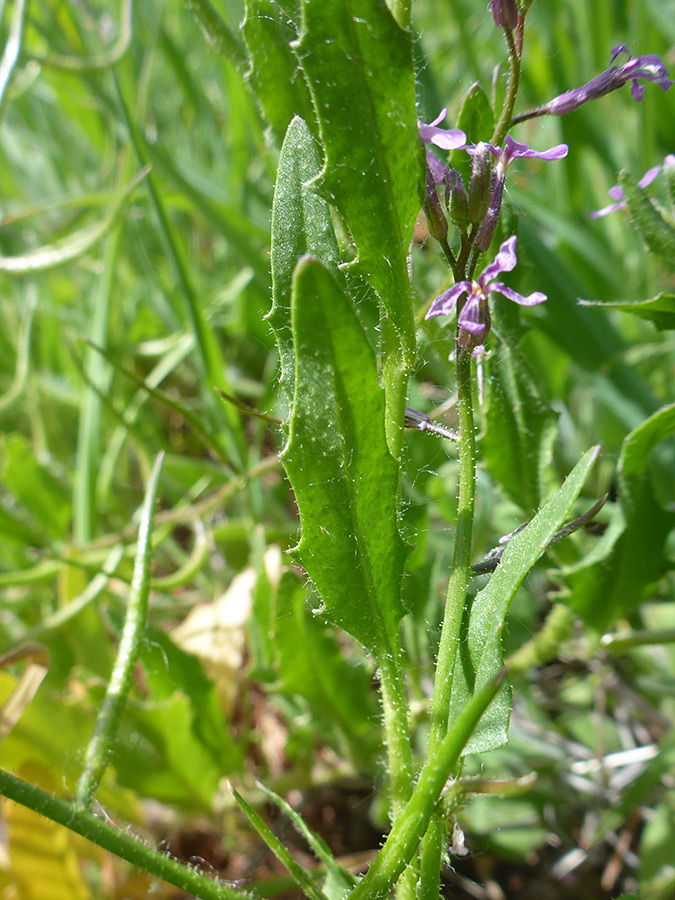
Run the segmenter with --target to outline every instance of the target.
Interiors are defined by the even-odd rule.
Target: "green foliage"
[[[651,252],[662,259],[665,264],[672,267],[675,254],[675,228],[667,221],[662,213],[658,210],[645,190],[639,186],[633,177],[627,172],[622,172],[619,181],[625,196],[627,208],[634,226],[642,240]]]
[[[675,295],[662,293],[651,299],[635,301],[593,301],[585,300],[580,302],[585,306],[614,309],[634,315],[652,322],[658,330],[675,330]]]
[[[396,333],[401,357],[408,368],[415,360],[415,339],[407,265],[407,255],[414,222],[421,206],[423,169],[417,129],[411,33],[399,28],[382,0],[339,0],[329,5],[319,0],[304,3],[302,36],[298,50],[316,106],[326,167],[314,184],[345,218],[357,249],[359,269],[377,292],[383,316],[388,318]]]
[[[293,279],[292,318],[296,365],[295,392],[289,437],[283,459],[299,508],[303,538],[294,553],[311,577],[323,601],[321,614],[353,635],[379,660],[396,646],[398,622],[403,613],[400,596],[402,571],[406,553],[397,525],[398,466],[388,451],[384,429],[384,395],[378,383],[376,356],[348,300],[329,271],[311,258],[300,262]]]
[[[600,630],[606,629],[638,606],[646,591],[653,588],[669,566],[665,553],[666,542],[675,522],[675,513],[664,509],[656,497],[649,470],[650,457],[656,446],[675,431],[675,406],[670,405],[657,412],[625,438],[618,467],[620,509],[601,546],[579,563],[565,571],[569,602],[588,624]]]
[[[471,697],[493,679],[503,664],[501,636],[507,611],[516,592],[525,577],[545,550],[552,537],[565,520],[588,477],[589,472],[599,453],[599,447],[593,447],[585,454],[560,488],[547,502],[530,523],[510,540],[500,563],[487,585],[473,599],[464,617],[462,638],[458,647],[453,671],[451,709],[451,720],[460,714]],[[483,752],[506,744],[511,708],[511,692],[506,684],[484,714],[464,749],[464,753]]]
[[[296,3],[276,0],[246,0],[246,16],[242,29],[252,64],[246,77],[277,143],[281,143],[294,116],[300,116],[315,131],[315,116],[304,73],[300,65],[294,44],[298,37],[298,16]]]
[[[278,689],[290,698],[302,698],[308,705],[317,720],[323,720],[327,729],[337,731],[337,746],[346,747],[349,754],[363,765],[368,763],[369,754],[373,748],[373,725],[379,713],[369,690],[370,675],[365,666],[343,656],[335,636],[326,630],[320,618],[310,610],[307,601],[307,589],[294,574],[286,573],[282,576],[276,599],[276,617],[274,631],[274,646],[277,654],[276,667],[280,683]]]
[[[273,297],[272,308],[267,318],[274,330],[280,357],[281,375],[280,381],[289,399],[293,397],[295,363],[291,327],[291,296],[293,272],[298,259],[309,254],[323,263],[338,279],[339,252],[327,203],[306,185],[320,173],[321,165],[318,146],[305,122],[297,117],[289,124],[280,155],[272,214],[271,241],[271,254]]]
[[[183,4],[27,4],[19,0],[0,9],[3,227],[0,231],[0,645],[11,652],[0,675],[0,701],[19,695],[30,665],[12,652],[38,640],[49,657],[48,675],[0,747],[1,792],[75,829],[154,875],[139,887],[136,870],[112,861],[109,881],[79,846],[83,876],[97,896],[168,892],[160,877],[197,897],[238,897],[209,847],[238,848],[228,858],[260,858],[225,782],[242,791],[257,822],[279,811],[308,841],[322,868],[303,871],[303,886],[337,900],[354,882],[334,861],[338,854],[377,850],[389,810],[399,812],[390,840],[355,891],[384,897],[393,887],[433,819],[454,836],[445,877],[482,880],[487,867],[509,896],[513,864],[545,894],[560,890],[550,871],[584,833],[590,864],[579,867],[579,895],[600,896],[599,875],[644,810],[636,871],[622,870],[610,891],[669,897],[671,882],[675,581],[673,577],[673,323],[671,214],[628,176],[620,177],[633,227],[622,213],[590,221],[622,167],[643,172],[675,147],[675,94],[648,84],[639,106],[626,86],[562,118],[535,119],[508,131],[540,150],[566,140],[571,150],[565,161],[516,160],[509,171],[497,241],[517,231],[519,262],[504,280],[517,291],[547,293],[545,305],[517,311],[498,299],[476,389],[477,485],[471,541],[459,542],[462,573],[533,515],[590,444],[604,449],[585,485],[583,507],[610,493],[598,519],[547,549],[555,574],[532,565],[581,484],[581,470],[510,544],[500,567],[468,598],[452,691],[451,729],[428,760],[429,707],[457,532],[461,445],[431,432],[401,429],[406,402],[458,431],[453,320],[423,320],[426,302],[451,284],[447,261],[418,222],[425,173],[417,126],[448,106],[447,124],[464,128],[470,142],[489,140],[509,85],[506,38],[483,5],[416,0],[409,30],[407,0],[190,0]],[[527,18],[516,114],[535,108],[606,69],[610,46],[630,35],[632,52],[668,54],[673,28],[662,3],[593,3],[535,4]],[[116,725],[104,734],[106,770],[96,795],[114,825],[28,784],[45,771],[60,791],[74,796],[97,717],[113,687],[136,556],[146,565],[147,629],[135,628]],[[153,461],[165,453],[151,535],[139,536],[139,512]],[[189,652],[174,643],[175,627],[201,608],[221,611]],[[187,867],[152,847],[167,839],[168,822],[181,851],[184,837],[204,865]],[[519,714],[509,723],[508,689],[490,681],[504,655],[510,661]],[[265,859],[249,880],[259,896],[292,884],[257,880],[271,871]],[[414,864],[395,888],[398,900],[410,900],[418,879]],[[301,561],[265,567],[298,542]],[[423,871],[420,895],[438,897],[438,885]],[[462,149],[450,161],[467,177],[471,157]],[[289,429],[289,486],[279,459]],[[16,894],[12,873],[2,867],[0,887]],[[454,857],[463,827],[470,854]],[[462,250],[452,225],[449,250]],[[671,201],[675,177],[663,172]]]
[[[485,459],[489,471],[510,497],[528,515],[540,507],[543,471],[550,458],[552,445],[557,427],[557,416],[538,396],[534,376],[522,354],[509,340],[503,340],[490,357],[487,364],[487,388],[484,447]]]

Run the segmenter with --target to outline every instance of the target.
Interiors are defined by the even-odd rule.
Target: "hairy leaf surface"
[[[305,122],[296,116],[288,128],[281,151],[272,212],[271,257],[273,288],[273,303],[268,318],[276,337],[281,363],[281,382],[290,400],[293,394],[294,372],[294,358],[290,316],[290,303],[293,272],[298,261],[303,255],[309,254],[319,260],[338,277],[339,252],[326,201],[305,185],[321,171],[321,161],[317,144]]]
[[[323,599],[325,617],[353,635],[378,658],[389,649],[403,611],[400,599],[400,585],[406,550],[397,527],[398,465],[388,451],[384,428],[384,394],[379,385],[375,354],[348,300],[329,271],[311,257],[300,262],[293,279],[292,316],[296,360],[295,393],[289,440],[283,459],[300,511],[302,538],[295,552]]]
[[[422,203],[423,154],[419,143],[415,101],[412,34],[399,27],[383,0],[309,0],[304,4],[303,32],[298,50],[315,103],[325,154],[325,169],[315,183],[344,217],[356,245],[360,268],[379,296],[383,315],[389,318],[398,335],[401,351],[409,366],[414,361],[415,335],[407,267],[407,258],[413,225]]]

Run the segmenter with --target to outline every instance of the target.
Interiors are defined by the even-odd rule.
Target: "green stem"
[[[389,450],[394,459],[400,462],[403,440],[403,426],[407,392],[407,385],[410,369],[400,337],[390,319],[383,317],[381,323],[382,365],[382,380],[385,391],[385,432]],[[414,322],[412,318],[412,302],[409,307],[411,311],[412,331],[414,335]]]
[[[383,710],[385,736],[387,748],[391,795],[392,819],[396,817],[412,794],[413,773],[411,749],[407,713],[407,703],[404,674],[400,662],[393,653],[387,653],[378,661]]]
[[[449,580],[446,603],[435,674],[430,726],[429,755],[434,753],[447,733],[453,673],[460,636],[460,630],[466,599],[466,594],[471,575],[471,545],[475,499],[475,436],[472,399],[471,351],[457,347],[456,372],[458,393],[459,439],[459,496],[454,558]],[[422,884],[420,898],[438,898],[442,848],[445,834],[445,823],[438,816],[432,823],[422,845],[422,872],[434,880]]]
[[[395,653],[389,651],[379,662],[379,671],[388,766],[390,778],[391,804],[391,817],[394,822],[412,795],[413,777],[413,770],[408,717],[408,707],[403,669]],[[397,888],[396,894],[397,900],[414,900],[417,877],[417,867],[413,864],[407,868]]]
[[[386,897],[416,852],[421,836],[425,833],[447,780],[456,766],[463,749],[481,717],[506,679],[508,669],[502,668],[492,680],[478,690],[463,710],[435,753],[430,756],[421,774],[417,785],[409,801],[396,820],[386,841],[367,873],[350,895],[350,900],[371,900],[375,898]]]
[[[603,636],[600,642],[603,649],[613,652],[621,652],[634,647],[641,646],[671,643],[675,642],[675,629],[652,630],[643,630],[631,632],[624,634],[616,634]]]
[[[458,393],[459,443],[459,491],[457,523],[453,563],[448,584],[447,598],[436,667],[431,715],[429,750],[433,752],[447,732],[453,670],[459,638],[459,631],[466,599],[466,592],[471,576],[470,563],[475,494],[475,435],[472,400],[471,351],[457,347],[456,372]]]
[[[102,398],[106,393],[109,376],[108,365],[90,344],[85,365],[87,383],[81,394],[73,502],[73,535],[76,546],[80,546],[92,540],[95,524],[96,502],[96,481],[99,469],[101,450],[101,420]],[[102,346],[107,345],[108,317],[114,276],[116,272],[115,262],[120,242],[121,229],[117,226],[108,238],[104,253],[103,271],[94,291],[89,329],[89,339],[92,344]]]
[[[107,765],[110,744],[116,732],[131,686],[133,672],[138,656],[140,641],[145,624],[149,591],[151,543],[154,507],[164,456],[161,452],[156,460],[149,478],[143,505],[136,556],[128,606],[116,660],[106,693],[98,715],[94,731],[86,752],[84,768],[77,787],[77,804],[84,806],[89,805]]]
[[[524,17],[520,15],[517,30],[517,42],[514,38],[513,32],[509,29],[504,29],[509,51],[510,72],[507,90],[500,117],[495,127],[490,143],[496,146],[500,146],[510,125],[519,85],[521,62]]]
[[[202,900],[242,900],[249,895],[212,879],[137,840],[122,828],[113,825],[74,804],[53,796],[5,771],[0,770],[0,793],[9,799],[24,806],[86,838],[93,843],[153,875]]]

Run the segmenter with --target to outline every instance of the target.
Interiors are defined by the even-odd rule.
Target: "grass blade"
[[[116,732],[131,686],[133,672],[139,651],[139,645],[145,625],[150,582],[150,565],[151,543],[155,501],[165,454],[161,453],[157,456],[150,475],[143,504],[133,576],[125,620],[116,660],[104,700],[100,709],[92,738],[86,750],[84,769],[77,787],[77,802],[79,806],[89,806],[94,793],[106,768],[110,743]]]

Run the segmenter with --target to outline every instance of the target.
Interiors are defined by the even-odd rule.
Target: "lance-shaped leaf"
[[[379,385],[375,354],[347,298],[329,271],[311,257],[300,262],[293,279],[292,318],[296,360],[295,391],[289,439],[282,458],[296,496],[303,534],[295,554],[307,571],[323,600],[323,614],[366,646],[378,660],[389,649],[403,611],[400,599],[400,585],[406,550],[397,528],[398,465],[388,451],[384,428],[384,394]]]
[[[484,445],[486,463],[493,478],[500,483],[511,499],[527,513],[537,510],[541,501],[541,486],[543,470],[549,459],[557,425],[557,416],[539,397],[532,374],[517,348],[504,340],[488,360],[486,423]]]
[[[263,114],[277,143],[281,142],[288,126],[295,115],[302,116],[313,128],[315,120],[311,97],[294,46],[297,36],[298,5],[297,0],[247,0],[245,21],[242,26],[242,32],[250,55],[251,66],[246,78],[258,100]]]
[[[293,271],[299,259],[308,254],[319,260],[338,278],[339,252],[327,203],[315,192],[307,188],[307,183],[317,175],[321,168],[321,160],[316,142],[305,122],[296,116],[288,127],[281,151],[273,203],[271,235],[271,260],[273,291],[272,309],[267,317],[274,331],[280,355],[281,381],[289,399],[292,398],[295,368],[290,317],[290,303]]]
[[[675,330],[675,294],[669,293],[662,293],[653,298],[639,301],[618,301],[606,302],[598,300],[581,300],[579,305],[608,308],[626,312],[651,321],[658,330]]]
[[[601,631],[606,629],[620,618],[631,613],[639,604],[648,588],[662,576],[667,567],[664,550],[669,533],[675,525],[675,513],[664,509],[656,498],[648,471],[651,454],[657,444],[675,432],[675,403],[656,412],[627,436],[624,442],[618,465],[620,505],[600,545],[577,565],[564,570],[569,596],[567,601],[586,623]]]
[[[582,457],[559,490],[553,495],[530,523],[511,539],[499,565],[485,588],[477,594],[464,617],[463,634],[455,663],[453,676],[450,721],[454,721],[472,696],[495,676],[503,664],[501,634],[509,605],[522,581],[543,553],[554,535],[568,515],[601,448],[594,446]],[[507,683],[499,692],[486,711],[464,749],[465,753],[483,752],[506,744],[511,708],[511,692]]]
[[[356,245],[361,270],[378,294],[383,315],[388,318],[398,337],[401,358],[408,367],[414,362],[415,334],[407,266],[407,257],[414,222],[422,204],[423,168],[424,162],[416,116],[412,34],[398,26],[383,0],[307,0],[304,5],[303,32],[298,51],[314,98],[325,154],[325,169],[315,184],[342,214]]]

